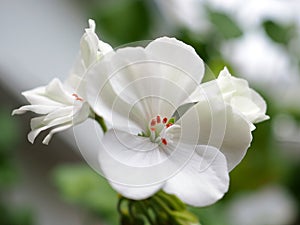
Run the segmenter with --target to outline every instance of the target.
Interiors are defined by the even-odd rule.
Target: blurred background
[[[300,45],[300,0],[255,0],[251,1],[235,0],[113,0],[109,1],[99,0],[74,1],[70,0],[0,0],[0,7],[0,134],[0,225],[84,225],[117,224],[118,218],[116,208],[117,196],[103,179],[87,166],[76,147],[74,138],[71,131],[60,134],[53,138],[49,146],[41,145],[42,136],[32,145],[25,139],[29,129],[30,114],[20,117],[11,117],[12,110],[26,103],[20,92],[46,84],[54,77],[65,79],[79,51],[79,41],[87,25],[87,19],[91,18],[96,21],[98,34],[101,39],[116,47],[135,41],[150,40],[163,35],[175,37],[193,46],[215,75],[226,65],[235,76],[246,78],[252,86],[267,100],[269,120],[257,125],[251,147],[243,161],[231,174],[231,185],[228,194],[217,204],[204,208],[191,208],[199,217],[203,225],[300,225]]]

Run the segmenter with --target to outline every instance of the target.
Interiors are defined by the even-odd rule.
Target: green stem
[[[122,214],[123,214],[122,209],[122,202],[125,200],[127,200],[121,196],[120,195],[118,202],[117,208],[119,213]]]
[[[185,204],[181,202],[181,200],[176,197],[178,196],[170,195],[162,191],[159,191],[157,194],[158,196],[170,205],[173,210],[180,211],[185,209],[186,208]]]
[[[160,198],[154,195],[152,198],[154,202],[155,201],[160,208],[162,208],[169,216],[171,213],[171,211],[164,203]]]
[[[129,214],[132,218],[136,218],[136,216],[134,212],[134,207],[133,202],[129,200],[128,203],[128,210]]]
[[[98,116],[95,112],[95,119],[99,124],[101,127],[103,131],[103,133],[107,132],[107,127],[103,118],[104,117]]]
[[[153,225],[155,225],[155,222],[154,222],[149,214],[149,213],[145,204],[144,205],[144,201],[141,201],[137,202],[137,203],[145,216],[150,224]]]

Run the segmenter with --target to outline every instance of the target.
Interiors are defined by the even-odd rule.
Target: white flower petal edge
[[[80,41],[80,55],[72,69],[70,74],[66,81],[62,84],[60,80],[56,78],[51,81],[48,85],[36,88],[22,93],[31,105],[25,105],[13,111],[11,115],[22,114],[28,111],[43,115],[32,119],[31,122],[31,131],[28,135],[28,139],[32,144],[40,132],[50,129],[52,129],[43,140],[43,144],[48,144],[54,134],[67,129],[86,120],[92,113],[88,103],[84,100],[86,99],[85,80],[84,74],[90,65],[101,59],[107,52],[112,51],[112,47],[109,45],[99,40],[95,32],[95,23],[93,20],[89,20],[89,28],[86,29]]]
[[[244,79],[233,77],[229,72],[226,66],[220,73],[216,81],[217,81],[221,92],[225,101],[231,105],[237,110],[241,112],[251,123],[257,123],[269,119],[269,116],[266,115],[266,104],[262,97],[255,91],[249,87],[248,82]]]
[[[190,205],[200,207],[209,205],[214,203],[218,200],[222,198],[227,191],[229,186],[229,177],[227,169],[227,165],[225,156],[217,149],[211,146],[204,146],[198,145],[195,150],[195,152],[187,165],[177,174],[172,178],[168,180],[162,189],[168,193],[176,195],[186,203]]]

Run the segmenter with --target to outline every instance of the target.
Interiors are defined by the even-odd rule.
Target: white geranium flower
[[[43,143],[48,144],[52,136],[56,133],[69,128],[78,123],[80,123],[87,119],[90,113],[89,104],[76,94],[66,91],[63,85],[59,80],[55,78],[46,86],[36,88],[32,90],[26,91],[22,93],[31,105],[26,105],[19,108],[13,111],[13,115],[16,114],[22,114],[28,111],[34,112],[38,114],[42,114],[43,116],[36,117],[32,119],[30,124],[32,131],[28,135],[28,139],[32,144],[39,133],[50,128],[52,129],[46,137],[44,138]]]
[[[266,104],[262,97],[255,91],[249,87],[248,83],[245,79],[233,77],[229,72],[226,66],[220,73],[216,81],[218,84],[223,95],[225,101],[230,104],[236,109],[240,111],[251,123],[257,123],[269,119],[269,116],[266,115]]]
[[[252,138],[249,124],[240,113],[235,111],[229,104],[225,104],[221,95],[214,91],[210,92],[203,89],[202,100],[190,107],[181,117],[174,118],[177,109],[190,100],[190,96],[199,85],[204,74],[204,64],[193,48],[173,38],[164,37],[152,41],[147,47],[125,48],[119,49],[94,65],[87,73],[87,98],[94,111],[111,123],[112,129],[105,133],[103,139],[103,148],[99,148],[99,161],[102,171],[109,181],[114,189],[124,196],[135,200],[144,199],[152,195],[160,189],[175,194],[188,204],[196,206],[205,206],[213,203],[222,197],[228,188],[229,182],[228,171],[238,164],[244,156],[250,144]]]
[[[43,130],[51,129],[48,135],[44,138],[43,143],[48,144],[54,134],[69,128],[86,120],[92,113],[88,104],[85,100],[86,99],[84,74],[90,65],[100,59],[105,54],[113,49],[109,45],[99,40],[95,32],[95,23],[93,20],[89,20],[90,27],[87,28],[81,40],[80,51],[80,55],[73,68],[71,73],[64,84],[57,78],[54,79],[46,86],[39,87],[22,93],[31,105],[26,105],[14,110],[12,114],[22,114],[29,111],[44,115],[31,119],[31,131],[28,135],[28,139],[32,144],[36,138]]]

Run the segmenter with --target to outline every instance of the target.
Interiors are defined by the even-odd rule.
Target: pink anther
[[[75,100],[82,101],[84,100],[78,96],[78,95],[74,93],[74,94],[71,95],[76,98],[75,99]]]

